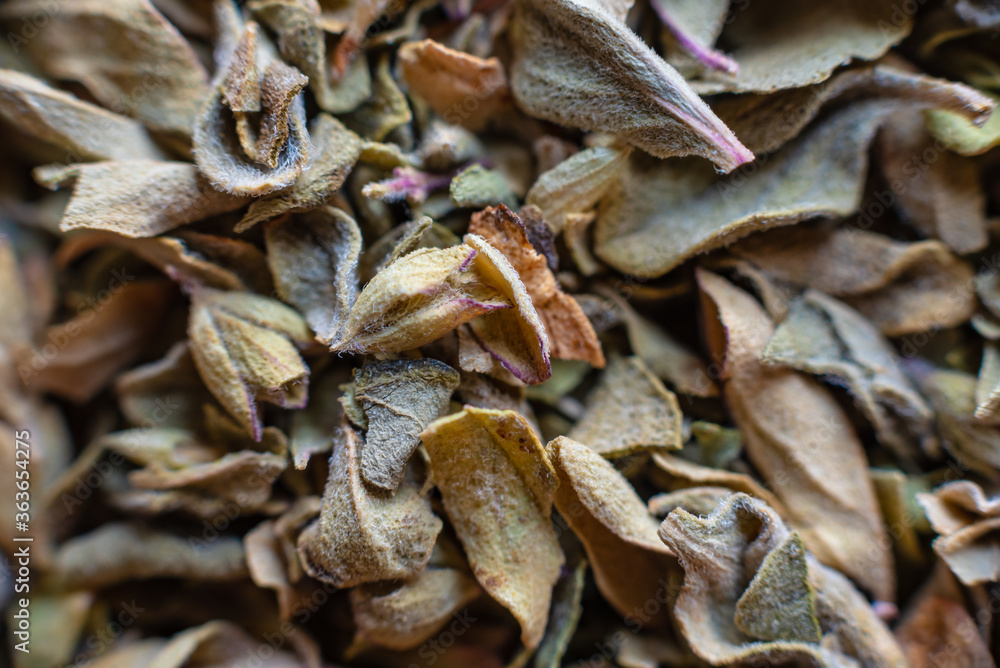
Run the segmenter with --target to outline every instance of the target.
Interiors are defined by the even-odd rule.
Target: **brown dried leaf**
[[[430,468],[434,483],[441,492],[445,509],[465,550],[476,578],[486,591],[512,613],[522,627],[521,640],[529,648],[537,647],[544,633],[552,591],[564,559],[550,520],[551,505],[559,482],[545,451],[525,419],[515,412],[487,410],[467,407],[459,413],[440,419],[429,426],[422,436],[430,458]]]
[[[913,445],[924,445],[932,436],[932,411],[900,367],[901,361],[892,347],[870,323],[849,307],[817,291],[810,290],[791,304],[787,318],[776,329],[761,358],[765,364],[778,364],[816,375],[833,377],[838,384],[846,385],[861,410],[872,423],[881,442],[891,447],[906,460],[913,460]]]
[[[89,533],[67,540],[56,553],[53,569],[53,579],[67,589],[98,589],[126,581],[168,577],[202,581],[231,581],[246,578],[247,572],[242,541],[237,537],[221,536],[210,542],[193,542],[182,536],[148,528],[138,524],[112,522],[104,524]]]
[[[723,365],[724,393],[731,416],[743,434],[749,458],[787,509],[790,523],[820,560],[846,573],[882,600],[893,601],[895,584],[891,553],[883,550],[871,551],[868,547],[886,539],[864,451],[845,411],[817,381],[793,370],[764,366],[759,360],[774,332],[774,325],[754,298],[719,276],[701,270],[697,275],[703,294],[704,317],[709,347]]]
[[[60,231],[65,232],[80,228],[105,230],[129,237],[149,237],[158,235],[180,226],[240,208],[246,204],[246,200],[221,193],[214,189],[193,164],[177,162],[137,160],[124,162],[104,162],[49,168],[39,168],[35,173],[38,182],[54,191],[67,184],[74,184],[73,194],[60,222]]]
[[[538,177],[526,195],[525,205],[535,205],[543,212],[545,220],[556,235],[564,229],[568,216],[589,211],[599,202],[613,185],[619,173],[625,166],[632,151],[631,147],[592,147],[576,153]]]
[[[973,284],[973,269],[937,241],[906,243],[849,226],[832,230],[799,225],[786,230],[777,230],[749,238],[731,248],[735,254],[749,260],[770,277],[816,289],[839,298],[875,325],[885,336],[898,336],[934,328],[952,327],[967,322],[977,307],[975,296],[969,287]]]
[[[252,202],[246,214],[234,228],[234,232],[243,233],[258,223],[272,219],[286,213],[310,211],[328,203],[343,184],[360,155],[361,139],[330,115],[320,114],[312,123],[310,134],[313,148],[308,162],[298,179],[286,190],[266,198]]]
[[[105,160],[114,161],[163,159],[163,154],[151,140],[145,129],[140,123],[78,99],[26,74],[10,70],[0,70],[0,115],[16,128],[67,151],[65,163],[74,163],[89,160]]]
[[[276,221],[268,226],[265,233],[268,262],[279,296],[302,313],[319,340],[328,344],[336,339],[358,295],[358,263],[362,253],[362,236],[357,224],[346,212],[333,207],[325,207],[310,213]]]
[[[22,380],[34,392],[51,392],[80,403],[89,400],[110,383],[116,374],[143,354],[151,337],[162,325],[174,295],[172,287],[166,280],[116,283],[106,304],[85,309],[72,320],[48,328],[42,338],[56,349],[52,356],[44,346],[41,350],[22,351],[18,356],[18,370]]]
[[[616,457],[648,449],[679,449],[682,445],[682,415],[675,395],[665,388],[638,357],[615,357],[601,376],[598,384],[587,397],[583,416],[568,434],[569,438],[588,445],[604,457]]]
[[[727,470],[699,465],[677,456],[658,452],[653,454],[653,462],[671,478],[669,489],[675,490],[709,486],[714,488],[730,490],[730,493],[743,493],[763,501],[782,515],[787,515],[784,505],[778,498],[748,475]],[[649,500],[648,505],[650,513],[658,517],[667,515],[669,511],[665,512],[666,503],[656,495]]]
[[[975,483],[965,479],[938,487],[932,494],[918,494],[917,498],[933,528],[940,535],[933,543],[934,550],[948,565],[952,572],[967,586],[1000,580],[1000,496],[987,497],[982,488]]]
[[[319,520],[308,527],[298,538],[298,552],[306,571],[313,577],[341,588],[386,580],[407,579],[422,571],[430,558],[435,541],[443,526],[441,520],[432,512],[429,500],[422,496],[415,482],[405,479],[393,495],[370,487],[361,478],[359,448],[363,447],[358,433],[347,424],[342,424],[336,435]]]
[[[896,631],[896,637],[905,652],[911,668],[996,668],[987,645],[976,629],[975,622],[962,605],[942,597],[928,596],[911,608]]]
[[[355,626],[355,643],[364,642],[395,650],[406,650],[418,647],[444,627],[453,615],[477,598],[482,591],[474,578],[458,570],[447,568],[428,568],[397,588],[387,585],[363,585],[352,590],[350,596]]]
[[[561,516],[583,543],[599,589],[606,600],[632,624],[661,626],[669,620],[669,610],[661,605],[653,616],[642,607],[654,596],[676,561],[672,553],[660,540],[657,533],[658,522],[649,514],[645,504],[629,483],[614,467],[591,448],[564,437],[559,437],[549,443],[546,449],[559,476],[559,487],[556,493],[555,504]]]
[[[604,366],[605,360],[599,341],[589,321],[579,305],[572,297],[561,290],[552,271],[548,268],[546,258],[532,247],[524,222],[504,205],[473,214],[468,232],[483,237],[506,257],[519,276],[544,327],[549,340],[551,356],[556,359],[584,360],[599,368]]]
[[[674,609],[678,626],[697,656],[716,666],[755,660],[777,665],[788,661],[827,666],[858,665],[903,668],[907,661],[888,630],[861,594],[839,573],[824,566],[807,554],[798,535],[789,532],[775,512],[762,502],[741,494],[729,497],[711,516],[701,519],[681,509],[673,511],[660,527],[660,537],[675,551],[686,575]]]
[[[335,79],[340,79],[356,57],[366,37],[369,27],[387,11],[392,10],[392,14],[397,14],[406,8],[409,3],[407,0],[398,5],[392,5],[390,0],[350,0],[346,5],[350,12],[348,21],[336,32],[343,30],[343,34],[333,55],[332,71]],[[327,29],[334,27],[330,25]]]
[[[33,61],[52,79],[66,79],[81,82],[96,99],[108,109],[135,117],[152,129],[190,137],[202,102],[208,94],[208,76],[193,49],[177,30],[157,11],[149,0],[78,0],[58,7],[58,11],[43,10],[44,21],[32,25],[38,32],[29,39],[22,38],[22,46]],[[5,4],[0,13],[4,18],[19,19],[41,11],[33,0],[15,0]]]
[[[283,407],[302,408],[307,402],[309,371],[292,342],[305,344],[313,339],[308,327],[297,312],[275,301],[253,293],[224,292],[203,288],[193,292],[188,330],[191,352],[196,366],[207,387],[246,432],[259,441],[262,433],[257,401],[267,401]]]
[[[186,342],[179,342],[172,347],[162,359],[134,368],[119,375],[115,383],[115,392],[118,398],[119,408],[132,425],[185,428],[194,430],[203,420],[203,404],[210,403],[213,399],[201,380]]]
[[[610,132],[656,156],[701,155],[728,172],[754,158],[677,73],[632,32],[610,6],[600,0],[519,0],[513,30],[514,59],[511,70],[511,88],[518,105],[530,115],[560,124],[592,131]]]
[[[394,492],[401,482],[407,462],[420,443],[420,436],[427,426],[447,412],[451,395],[459,384],[459,373],[445,364],[433,359],[393,360],[371,363],[355,373],[355,400],[364,412],[367,424],[360,462],[361,474],[365,481],[385,491]]]
[[[479,272],[478,249],[463,244],[444,249],[419,249],[397,260],[380,271],[363,289],[355,302],[337,338],[331,345],[331,350],[356,353],[399,352],[413,349],[437,339],[449,331],[484,313],[500,309],[509,309],[511,302],[496,288],[484,281]]]
[[[498,114],[511,111],[511,99],[503,66],[496,57],[485,59],[449,48],[433,40],[427,39],[419,42],[408,42],[400,48],[398,56],[402,78],[412,91],[427,101],[431,108],[448,123],[460,125],[474,131],[480,131]]]

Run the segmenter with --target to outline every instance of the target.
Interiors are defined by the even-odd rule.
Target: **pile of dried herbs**
[[[1000,4],[982,0],[7,0],[0,12],[0,360],[0,592],[6,648],[0,666],[125,668],[386,666],[400,668],[797,666],[994,668],[1000,642],[1000,138]]]

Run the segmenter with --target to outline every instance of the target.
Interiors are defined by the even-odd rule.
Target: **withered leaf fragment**
[[[265,233],[268,262],[279,296],[302,313],[320,341],[329,344],[337,335],[348,316],[358,294],[358,265],[362,252],[362,236],[357,224],[348,214],[337,208],[327,206],[311,212],[275,221],[268,226]]]
[[[73,163],[91,160],[119,161],[145,159],[154,160],[162,158],[162,153],[152,141],[143,126],[137,121],[111,112],[76,98],[26,74],[10,70],[0,70],[0,116],[22,131],[67,151],[65,163]]]
[[[459,208],[481,208],[497,205],[516,206],[517,197],[511,190],[503,173],[499,171],[486,169],[479,164],[474,164],[458,173],[451,181],[449,185],[450,200]]]
[[[380,583],[359,586],[351,590],[351,606],[356,626],[355,642],[361,641],[396,650],[406,650],[418,647],[440,630],[455,614],[481,594],[481,590],[475,579],[459,570],[450,568],[428,568],[397,588]]]
[[[936,666],[943,668],[995,668],[995,663],[983,638],[975,629],[976,623],[961,603],[939,596],[927,596],[921,598],[907,613],[896,632],[897,639],[906,653],[911,668],[929,668]]]
[[[787,318],[779,325],[763,353],[762,362],[769,364],[779,364],[822,376],[830,376],[845,384],[862,410],[875,427],[879,440],[893,448],[905,459],[911,459],[914,454],[909,448],[931,437],[932,411],[900,367],[901,360],[875,327],[854,310],[821,292],[810,290],[791,304]]]
[[[398,56],[402,78],[412,90],[423,98],[445,121],[476,131],[482,130],[498,112],[509,111],[511,101],[503,66],[496,57],[485,59],[449,48],[429,39],[406,43],[400,48]]]
[[[203,288],[193,292],[188,329],[191,353],[199,373],[212,394],[255,440],[260,440],[262,430],[257,401],[265,401],[289,408],[302,408],[307,400],[309,371],[293,342],[305,345],[313,338],[300,314],[283,304],[259,295],[243,292],[225,292]]]
[[[917,498],[933,528],[940,535],[933,543],[934,550],[965,585],[970,586],[1000,579],[1000,496],[987,496],[979,485],[966,479],[942,485],[931,494],[918,494]]]
[[[752,155],[678,74],[633,33],[605,0],[519,0],[512,30],[514,57],[510,76],[513,95],[519,106],[531,115],[563,125],[618,135],[628,142],[660,158],[696,154],[711,160],[726,173],[753,159]]]
[[[739,65],[723,53],[713,48],[712,44],[728,21],[727,13],[728,3],[717,0],[654,0],[650,3],[664,25],[663,39],[668,62],[676,67],[688,78],[699,70],[707,68],[734,75],[738,73]]]
[[[306,166],[297,179],[289,188],[264,199],[257,200],[251,203],[246,214],[233,230],[238,233],[244,232],[258,223],[275,218],[285,213],[310,211],[327,203],[341,187],[358,159],[361,149],[361,139],[331,116],[322,113],[313,122],[310,129],[310,136],[313,146]]]
[[[526,420],[516,412],[479,409],[467,406],[463,411],[433,422],[421,436],[430,457],[430,470],[434,483],[441,492],[445,509],[465,550],[476,578],[488,594],[510,610],[521,626],[521,640],[529,648],[537,647],[544,633],[552,591],[564,559],[549,516],[559,481],[544,449]]]
[[[80,228],[105,230],[129,237],[152,237],[186,224],[240,208],[246,204],[246,200],[216,191],[191,163],[139,160],[121,162],[105,162],[40,168],[34,173],[41,184],[53,190],[68,184],[74,185],[73,194],[60,222],[60,230],[66,232]]]
[[[107,523],[91,532],[68,540],[59,549],[55,556],[53,575],[56,581],[71,589],[85,588],[96,589],[135,579],[170,577],[207,581],[231,581],[246,577],[247,571],[241,539],[230,536],[219,536],[211,541],[190,540],[185,536],[168,533],[131,523]]]
[[[545,329],[552,357],[558,359],[584,360],[596,367],[604,367],[605,359],[595,332],[579,304],[569,295],[561,290],[554,275],[547,265],[547,259],[532,246],[526,227],[520,218],[505,206],[501,205],[473,214],[468,232],[481,236],[504,255],[518,274]]]
[[[220,2],[216,7],[220,46],[217,52],[217,69],[210,98],[206,102],[194,131],[194,152],[197,166],[216,188],[234,195],[264,195],[292,184],[303,172],[309,156],[310,139],[307,129],[302,91],[308,80],[302,73],[279,60],[253,21],[243,25],[235,6]]]
[[[481,314],[500,309],[510,309],[510,303],[500,291],[484,282],[477,270],[475,260],[479,250],[463,244],[443,249],[419,249],[386,266],[364,287],[354,304],[337,338],[331,344],[331,350],[356,353],[397,352],[413,349],[430,342]]]
[[[895,594],[891,553],[883,550],[871,551],[867,547],[886,538],[864,451],[848,417],[830,393],[815,380],[793,370],[763,365],[760,360],[775,327],[761,306],[750,295],[715,274],[700,270],[697,276],[703,293],[706,334],[710,348],[723,364],[724,394],[732,418],[743,434],[749,458],[788,511],[788,520],[817,558],[849,575],[881,600],[892,601]]]
[[[612,465],[591,448],[565,437],[558,437],[549,443],[546,449],[558,474],[559,482],[555,503],[560,515],[583,543],[599,590],[611,606],[631,622],[642,625],[661,626],[668,622],[669,612],[666,606],[659,606],[651,613],[642,607],[650,600],[668,594],[663,589],[665,579],[676,562],[671,551],[659,539],[657,531],[658,524],[631,485]]]
[[[569,438],[588,445],[603,456],[616,457],[647,448],[678,449],[682,446],[682,415],[675,395],[664,387],[638,357],[615,357],[602,374],[598,384],[587,397],[583,416],[568,434]]]
[[[818,562],[805,552],[800,537],[787,529],[775,512],[764,503],[739,493],[726,499],[710,517],[698,518],[682,509],[674,510],[660,526],[660,535],[677,555],[686,576],[674,609],[679,628],[696,654],[713,665],[729,665],[743,661],[762,660],[772,665],[794,660],[824,666],[858,665],[902,668],[907,665],[899,646],[865,599],[842,575]],[[828,638],[820,644],[821,633]]]
[[[407,462],[420,443],[420,435],[427,426],[447,411],[451,395],[459,384],[459,373],[446,364],[432,359],[408,360],[404,359],[370,363],[355,373],[355,400],[363,410],[367,421],[367,429],[360,459],[361,474],[365,481],[387,492],[393,492],[401,483]]]
[[[582,602],[588,565],[579,550],[575,555],[569,557],[567,566],[553,589],[553,599],[545,635],[535,654],[533,668],[559,668],[577,627],[583,611]]]
[[[437,536],[442,528],[442,521],[432,512],[429,500],[421,495],[415,483],[406,479],[393,494],[372,488],[363,481],[360,468],[361,436],[345,422],[337,432],[319,519],[302,532],[298,541],[298,551],[306,571],[313,577],[341,588],[385,580],[409,579],[419,573],[428,562]]]
[[[184,137],[190,136],[201,105],[208,93],[208,77],[195,52],[177,29],[164,18],[149,0],[78,0],[61,4],[53,11],[51,6],[41,7],[33,0],[17,0],[6,3],[0,10],[0,16],[19,21],[24,17],[41,16],[28,23],[37,31],[21,45],[37,65],[51,78],[80,81],[105,108],[134,117],[153,129]]]

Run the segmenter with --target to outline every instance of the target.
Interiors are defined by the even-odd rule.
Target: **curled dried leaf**
[[[222,292],[204,288],[194,291],[188,329],[192,356],[199,373],[210,391],[248,433],[260,441],[262,430],[257,401],[265,401],[286,407],[303,407],[307,400],[309,371],[292,341],[304,344],[313,339],[309,329],[297,312],[273,300],[255,294],[242,292]]]
[[[932,494],[918,494],[917,498],[933,528],[940,535],[933,543],[934,550],[945,562],[956,576],[968,586],[997,580],[1000,576],[1000,496],[988,497],[979,485],[966,479],[944,485],[934,490]]]
[[[660,605],[653,614],[643,608],[651,598],[664,595],[664,580],[676,562],[671,551],[660,540],[657,533],[658,522],[649,514],[645,504],[629,483],[614,467],[591,448],[565,437],[559,437],[549,443],[546,449],[558,474],[559,482],[555,503],[560,515],[583,543],[599,589],[604,597],[630,624],[660,626],[668,622],[669,611]]]
[[[422,571],[429,559],[437,536],[442,528],[442,521],[432,513],[429,500],[420,495],[418,485],[405,480],[392,495],[372,488],[362,480],[359,450],[362,446],[360,435],[349,425],[343,423],[337,433],[319,520],[308,527],[298,538],[298,551],[307,572],[313,577],[341,588],[385,580],[407,579]]]
[[[268,262],[279,296],[302,313],[319,340],[328,344],[335,339],[349,314],[358,294],[358,265],[362,252],[362,236],[357,224],[347,213],[332,207],[326,207],[310,213],[276,221],[268,226],[265,234]]]
[[[430,456],[430,468],[434,483],[441,492],[445,509],[464,548],[475,576],[487,593],[509,609],[520,624],[522,643],[531,648],[538,646],[545,630],[552,590],[564,560],[550,517],[552,502],[559,482],[544,449],[525,419],[516,412],[489,410],[466,407],[463,411],[432,423],[421,436]]]
[[[675,71],[634,34],[609,4],[598,0],[519,0],[513,31],[514,60],[511,71],[511,88],[518,105],[531,115],[561,124],[588,130],[613,133],[659,158],[695,154],[706,157],[727,173],[754,157]]]
[[[613,358],[598,384],[587,397],[583,416],[568,434],[569,438],[587,444],[603,456],[615,457],[651,448],[660,449],[679,449],[682,444],[682,415],[675,395],[664,387],[638,357]]]
[[[883,600],[891,601],[895,594],[891,552],[883,550],[871,551],[867,546],[886,539],[864,451],[848,416],[833,397],[815,380],[793,370],[764,366],[759,360],[775,330],[770,318],[751,296],[715,274],[699,270],[698,278],[703,294],[707,339],[718,360],[723,361],[724,394],[730,413],[745,438],[747,454],[768,485],[787,508],[789,521],[818,559],[843,571]]]
[[[447,411],[451,395],[459,384],[459,374],[446,364],[432,359],[415,360],[393,360],[368,364],[355,374],[354,399],[364,412],[367,425],[360,463],[362,476],[368,483],[388,492],[394,491],[401,483],[407,462],[420,443],[420,436],[427,426]]]

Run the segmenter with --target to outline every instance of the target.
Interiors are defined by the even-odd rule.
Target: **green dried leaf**
[[[358,296],[358,265],[362,252],[362,236],[356,222],[346,213],[334,207],[325,207],[310,213],[276,221],[268,226],[265,233],[268,262],[279,296],[302,313],[319,340],[327,344],[336,339]]]
[[[530,115],[560,124],[592,131],[611,132],[657,157],[699,154],[728,172],[754,158],[677,73],[626,26],[621,15],[601,0],[519,0],[513,30],[514,59],[511,71],[511,88],[518,105]]]
[[[261,439],[262,430],[257,401],[267,401],[280,406],[302,408],[307,400],[309,371],[292,342],[307,343],[313,338],[302,318],[293,310],[275,301],[255,294],[242,292],[223,292],[205,288],[193,292],[188,331],[192,356],[199,373],[210,391],[255,441]]]
[[[430,559],[435,540],[442,528],[442,521],[432,512],[429,500],[422,496],[415,482],[406,479],[392,495],[370,487],[361,478],[359,449],[362,445],[360,435],[349,425],[343,423],[337,433],[319,520],[308,527],[298,539],[298,551],[306,571],[313,577],[341,588],[386,580],[407,579],[419,573]]]
[[[363,138],[377,142],[382,142],[391,131],[411,123],[413,117],[407,99],[400,90],[391,73],[389,54],[385,53],[378,61],[372,86],[371,97],[360,105],[345,118],[345,124]]]
[[[544,633],[552,591],[564,559],[549,518],[558,480],[544,449],[525,419],[513,411],[497,411],[466,407],[463,411],[432,423],[421,436],[430,456],[430,468],[434,483],[441,492],[445,509],[465,550],[474,574],[487,593],[511,611],[522,627],[521,640],[529,648],[538,647]]]
[[[682,444],[682,415],[675,395],[666,389],[638,357],[618,358],[613,359],[601,376],[598,384],[587,397],[583,416],[568,434],[569,438],[587,444],[604,457],[616,457],[648,449],[680,449]]]
[[[588,565],[582,554],[578,553],[569,558],[569,564],[554,587],[551,608],[545,634],[535,654],[533,668],[559,668],[562,664],[562,660],[577,629],[583,611],[582,602]]]
[[[49,189],[56,190],[65,185],[74,184],[73,194],[60,222],[60,231],[65,232],[81,228],[105,230],[128,237],[152,237],[186,224],[240,208],[246,204],[246,200],[219,192],[189,163],[159,161],[135,160],[124,162],[105,162],[40,168],[35,172],[36,180]]]
[[[420,443],[420,436],[427,426],[447,411],[451,395],[459,384],[459,374],[446,364],[432,359],[415,360],[395,360],[371,363],[355,373],[355,400],[365,413],[367,428],[360,458],[361,475],[367,483],[392,493],[401,483],[407,462]]]
[[[453,204],[458,207],[481,209],[487,207],[502,205],[517,207],[517,198],[511,190],[502,171],[484,169],[480,164],[475,164],[463,170],[454,177],[450,184],[450,197]]]

